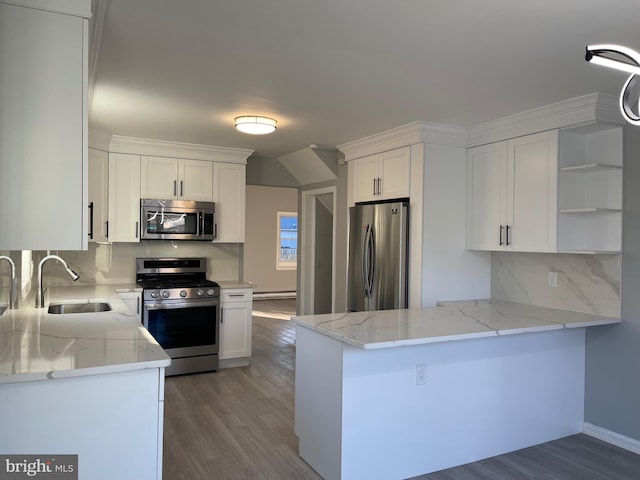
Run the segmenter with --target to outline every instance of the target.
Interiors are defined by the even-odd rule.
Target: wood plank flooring
[[[164,457],[163,480],[318,480],[322,479],[297,455],[297,438],[293,432],[295,337],[294,325],[287,319],[295,312],[295,299],[254,300],[253,333],[253,358],[250,366],[223,370],[216,372],[167,378],[165,392]],[[419,477],[412,480],[640,480],[640,456],[581,434],[492,458]]]

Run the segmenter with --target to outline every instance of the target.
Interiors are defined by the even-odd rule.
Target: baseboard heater
[[[256,299],[282,298],[296,298],[298,292],[294,291],[280,291],[278,292],[262,292],[258,293],[254,292],[253,294],[253,298]]]

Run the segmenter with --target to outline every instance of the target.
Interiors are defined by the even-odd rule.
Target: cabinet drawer
[[[252,290],[248,289],[237,289],[233,290],[221,290],[221,303],[241,302],[245,302],[252,301]]]

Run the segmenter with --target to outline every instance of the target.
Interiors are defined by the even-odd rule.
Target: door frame
[[[337,186],[331,186],[303,191],[301,193],[301,214],[300,219],[301,227],[300,244],[302,257],[299,264],[300,270],[300,285],[299,306],[301,315],[313,314],[314,309],[315,275],[315,250],[316,244],[315,233],[315,205],[316,197],[330,193],[333,195],[333,208],[332,223],[333,227],[332,246],[331,310],[335,313],[336,261],[336,233]]]

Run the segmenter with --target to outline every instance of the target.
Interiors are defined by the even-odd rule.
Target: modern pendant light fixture
[[[610,68],[616,69],[631,74],[625,83],[622,89],[619,100],[620,111],[627,122],[640,127],[640,111],[639,98],[638,94],[634,92],[640,80],[640,53],[624,46],[604,44],[587,46],[586,48],[585,61]]]
[[[249,134],[258,135],[268,134],[274,132],[277,127],[277,120],[268,117],[258,116],[239,116],[235,118],[235,127],[238,131]]]

